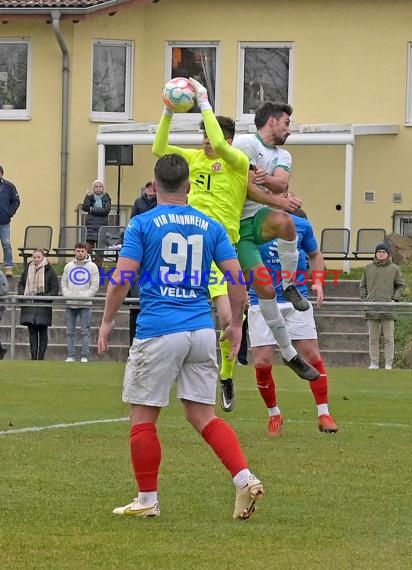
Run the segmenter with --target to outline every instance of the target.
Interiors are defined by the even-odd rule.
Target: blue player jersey
[[[297,237],[297,246],[299,254],[297,267],[297,271],[301,271],[303,273],[297,273],[294,283],[304,297],[308,297],[307,278],[306,254],[314,252],[319,248],[313,230],[312,226],[308,220],[294,215],[291,215],[296,227]],[[278,303],[285,303],[280,275],[281,267],[277,251],[277,239],[273,240],[259,247],[263,262],[271,273],[276,291],[276,295]],[[258,305],[258,298],[253,288],[249,290],[250,298],[250,305]]]
[[[160,336],[173,333],[215,327],[208,298],[208,280],[212,261],[219,262],[236,258],[236,253],[223,227],[217,222],[190,206],[168,205],[160,205],[155,208],[131,219],[126,229],[120,257],[130,258],[141,263],[139,284],[141,311],[137,320],[136,338],[141,339]]]

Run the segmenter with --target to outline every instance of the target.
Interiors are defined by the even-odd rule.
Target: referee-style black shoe
[[[220,380],[221,388],[221,406],[223,411],[227,412],[231,412],[235,405],[235,392],[233,380],[231,378],[223,380]]]
[[[296,286],[292,284],[287,287],[287,288],[283,290],[283,297],[289,302],[291,302],[294,308],[299,311],[307,311],[310,307],[310,303],[307,298],[304,297],[299,291]]]
[[[317,370],[302,359],[297,355],[289,361],[283,358],[282,359],[284,364],[290,368],[301,378],[310,381],[316,380],[320,375],[319,371]]]

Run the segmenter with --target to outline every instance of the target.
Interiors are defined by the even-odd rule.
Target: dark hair
[[[233,139],[235,134],[235,123],[233,119],[229,117],[225,116],[216,116],[216,119],[223,132],[225,139]],[[199,128],[203,131],[205,131],[204,121],[202,120],[199,125]]]
[[[301,218],[308,219],[306,212],[302,209],[300,208],[298,208],[291,213],[296,216]]]
[[[153,182],[151,181],[149,181],[145,184],[144,188],[148,188],[148,187],[152,186]]]
[[[284,114],[291,116],[293,112],[293,108],[289,104],[278,102],[267,101],[259,106],[256,111],[254,120],[257,130],[265,126],[270,117],[274,116],[277,120]]]
[[[4,173],[4,171],[2,166],[0,164],[0,171],[3,175]]]
[[[87,247],[86,243],[80,242],[78,242],[74,247],[74,249],[86,249],[87,251]]]
[[[189,167],[187,161],[181,156],[177,154],[167,154],[160,158],[155,165],[154,172],[155,180],[158,188],[162,191],[168,193],[173,193],[183,191],[183,188],[186,193],[186,188],[184,188],[183,184],[189,180]]]

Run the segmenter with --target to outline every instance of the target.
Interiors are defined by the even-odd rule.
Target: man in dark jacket
[[[16,212],[20,204],[20,201],[18,193],[14,184],[8,181],[3,178],[4,171],[2,166],[0,166],[0,239],[4,256],[4,260],[5,276],[12,276],[13,272],[13,267],[12,248],[10,240],[10,221]]]
[[[397,302],[401,300],[405,289],[405,282],[399,267],[391,261],[389,246],[385,243],[380,243],[376,246],[374,261],[365,267],[360,283],[360,296],[362,301],[371,302]],[[394,357],[394,323],[397,317],[391,310],[386,313],[382,310],[368,309],[365,314],[367,320],[369,332],[369,344],[370,364],[369,369],[379,369],[379,342],[382,330],[384,342],[385,369],[391,370]]]
[[[130,218],[148,211],[155,207],[157,203],[156,195],[153,188],[153,183],[150,181],[145,184],[143,194],[140,198],[136,199],[132,208]]]

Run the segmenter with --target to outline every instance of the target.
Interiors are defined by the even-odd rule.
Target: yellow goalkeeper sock
[[[223,341],[219,340],[220,349],[221,353],[221,359],[220,378],[223,380],[230,378],[233,378],[233,372],[236,361],[236,359],[229,360],[229,356],[231,348],[231,342],[227,339]]]

